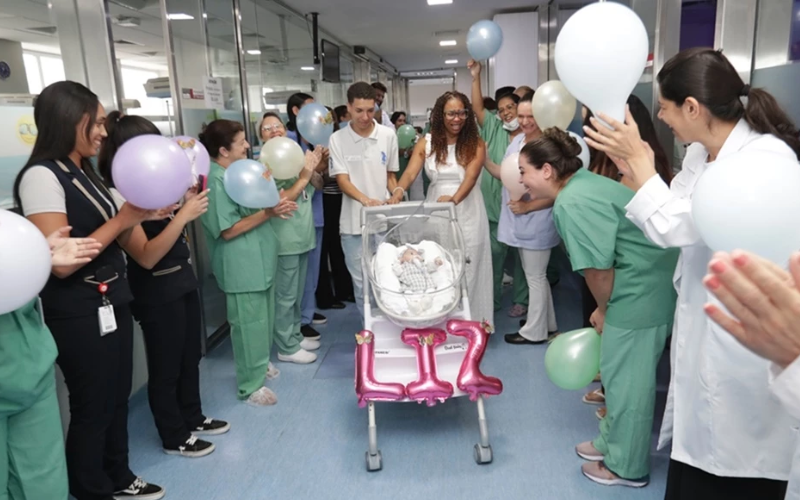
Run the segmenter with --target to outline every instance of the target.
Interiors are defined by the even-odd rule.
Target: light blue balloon
[[[242,206],[255,209],[272,208],[279,203],[279,193],[274,179],[269,174],[266,166],[254,160],[244,159],[232,163],[226,170],[224,174],[224,187],[227,194],[233,201]]]
[[[333,114],[324,106],[317,103],[311,103],[302,107],[297,116],[297,128],[301,135],[310,143],[314,145],[327,146],[330,138],[333,132]]]
[[[473,58],[478,61],[489,59],[497,54],[503,43],[503,34],[501,28],[495,22],[488,20],[481,20],[473,25],[469,30],[467,36],[467,47],[468,51]]]

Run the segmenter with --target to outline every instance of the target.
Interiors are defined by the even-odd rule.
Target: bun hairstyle
[[[113,160],[119,149],[124,143],[133,138],[142,135],[161,135],[159,129],[151,122],[143,117],[135,115],[125,115],[119,111],[113,111],[107,115],[106,126],[107,136],[99,152],[97,162],[99,172],[104,182],[107,187],[114,187],[111,173]]]
[[[736,122],[743,117],[757,133],[774,135],[791,147],[800,159],[800,132],[772,95],[764,90],[746,85],[730,62],[721,52],[708,48],[693,48],[682,51],[673,57],[666,63],[657,76],[662,96],[680,106],[691,96],[708,109],[711,114],[718,119],[727,122]],[[743,96],[747,98],[746,106],[742,101]]]
[[[579,158],[581,147],[576,140],[566,132],[555,127],[544,130],[542,137],[525,145],[520,153],[527,161],[531,165],[538,170],[542,168],[545,163],[550,164],[555,171],[558,181],[569,177],[582,168],[582,163]]]

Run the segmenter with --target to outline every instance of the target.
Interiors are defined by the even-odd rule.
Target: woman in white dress
[[[419,141],[389,203],[396,203],[400,201],[404,192],[415,180],[424,166],[426,173],[431,180],[427,195],[426,202],[451,202],[455,204],[458,222],[464,237],[468,262],[466,269],[467,283],[472,320],[493,323],[493,286],[491,252],[488,219],[480,189],[474,189],[484,164],[486,155],[485,145],[479,134],[477,123],[468,98],[463,94],[456,92],[447,92],[438,99],[431,114],[431,133]]]

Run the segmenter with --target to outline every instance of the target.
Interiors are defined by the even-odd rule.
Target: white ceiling
[[[300,13],[318,12],[320,27],[348,45],[364,45],[397,69],[413,77],[420,76],[412,72],[444,68],[448,70],[434,73],[437,78],[452,74],[451,68],[462,68],[469,57],[466,50],[465,39],[469,27],[478,20],[491,18],[495,13],[535,9],[549,0],[454,0],[452,5],[428,6],[425,0],[286,0],[286,5]],[[271,0],[241,0],[245,49],[261,48],[261,56],[247,55],[247,71],[262,74],[264,81],[295,80],[309,81],[309,74],[301,71],[299,66],[311,64],[312,42],[306,22],[295,16],[287,16],[285,33],[288,51],[281,51],[282,39],[278,15],[288,12]],[[136,17],[140,23],[137,27],[112,26],[117,57],[126,61],[157,65],[166,68],[159,0],[108,0],[113,20],[123,16]],[[45,0],[0,0],[0,38],[32,43],[58,50],[58,34],[38,31],[56,27]],[[206,6],[208,41],[213,48],[234,53],[231,0],[203,0]],[[202,26],[199,0],[167,0],[169,11],[188,13],[196,18],[192,21],[176,21],[172,23],[174,38],[203,44],[205,37]],[[441,48],[438,42],[442,39],[455,39],[458,46]],[[458,59],[458,66],[445,66],[445,59]],[[573,3],[585,3],[590,0],[573,0]]]
[[[295,9],[302,12],[319,12],[319,24],[350,45],[365,45],[401,71],[444,68],[446,59],[458,59],[460,67],[465,65],[468,58],[465,43],[466,34],[470,26],[481,19],[491,19],[497,12],[520,10],[531,10],[542,4],[546,4],[549,0],[455,0],[449,5],[428,6],[426,0],[289,0],[289,4]],[[439,47],[439,39],[456,39],[457,47]],[[436,36],[435,32],[458,32],[451,35]]]

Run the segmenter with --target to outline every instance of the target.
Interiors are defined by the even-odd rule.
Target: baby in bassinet
[[[436,272],[443,264],[442,258],[438,257],[434,260],[430,262],[426,262],[424,258],[424,249],[417,250],[409,246],[403,250],[398,259],[392,266],[393,273],[397,276],[401,286],[401,291],[404,293],[430,292],[436,290],[436,284],[431,274]]]
[[[456,279],[452,256],[436,242],[423,240],[418,243],[407,243],[396,246],[387,242],[381,242],[373,259],[373,264],[376,292],[381,300],[378,306],[385,311],[389,310],[394,315],[412,319],[437,315],[442,312],[452,310],[459,298],[456,288],[452,286]]]

